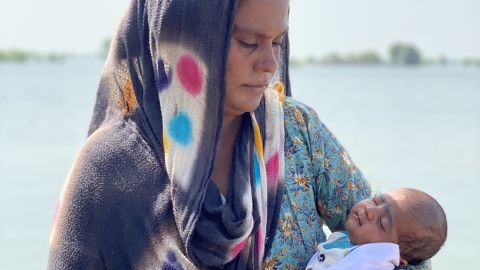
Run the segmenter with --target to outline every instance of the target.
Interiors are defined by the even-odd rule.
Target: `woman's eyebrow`
[[[251,29],[249,28],[236,25],[234,25],[233,32],[239,34],[246,34],[253,35],[264,38],[267,38],[272,37],[267,34],[257,31],[259,30]],[[284,30],[283,32],[282,32],[278,35],[275,37],[279,37],[286,34],[287,33],[289,28],[288,29],[288,25]]]

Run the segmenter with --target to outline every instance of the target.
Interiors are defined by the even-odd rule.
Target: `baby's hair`
[[[419,190],[408,188],[403,189],[409,201],[409,210],[407,218],[412,222],[413,228],[408,235],[400,235],[399,238],[400,253],[402,258],[408,261],[408,265],[416,265],[431,258],[438,252],[445,242],[447,235],[447,221],[445,213],[443,209],[435,199],[426,193]]]

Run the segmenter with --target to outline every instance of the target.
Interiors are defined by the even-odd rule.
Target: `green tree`
[[[395,43],[391,45],[389,52],[390,56],[390,59],[393,64],[404,65],[417,65],[422,63],[422,59],[421,52],[414,45],[406,43],[402,43],[398,42],[400,43]]]
[[[362,52],[356,53],[351,53],[346,57],[346,61],[345,62],[352,64],[371,65],[380,64],[383,62],[379,54],[374,51],[366,51]]]
[[[323,64],[341,64],[345,62],[345,61],[338,53],[332,52],[321,59],[320,62]]]
[[[462,60],[463,65],[470,66],[479,66],[480,68],[480,58],[477,59],[473,58],[466,58]]]
[[[448,64],[448,60],[446,56],[444,55],[440,55],[437,59],[437,63],[441,65],[445,65]]]
[[[29,59],[31,56],[31,54],[27,52],[17,49],[13,49],[5,51],[0,51],[0,61],[14,61],[23,62],[29,60]]]

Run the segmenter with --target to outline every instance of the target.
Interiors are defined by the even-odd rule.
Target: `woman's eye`
[[[251,48],[256,48],[257,46],[257,44],[255,43],[251,43],[239,40],[240,45],[246,48],[253,49]]]
[[[283,43],[284,38],[282,35],[282,37],[275,40],[274,40],[272,44],[275,46],[281,46]]]
[[[279,46],[283,45],[282,44],[282,41],[280,41],[274,42],[276,41],[272,42],[272,45],[276,47]]]
[[[373,200],[371,201],[373,201],[376,206],[377,204],[375,197],[371,199]]]

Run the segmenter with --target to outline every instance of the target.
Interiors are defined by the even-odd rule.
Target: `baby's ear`
[[[400,266],[407,266],[408,265],[408,261],[402,258],[400,258]]]

